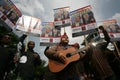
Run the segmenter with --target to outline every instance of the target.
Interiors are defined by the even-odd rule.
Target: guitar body
[[[73,47],[71,47],[67,49],[62,51],[59,51],[59,53],[63,55],[63,57],[64,55],[66,59],[66,63],[64,64],[53,60],[49,59],[49,68],[51,72],[59,72],[65,68],[69,63],[79,60],[80,57],[79,54],[74,53],[76,54],[69,56],[71,57],[66,57],[66,55],[71,53],[72,52],[76,51],[77,50]]]

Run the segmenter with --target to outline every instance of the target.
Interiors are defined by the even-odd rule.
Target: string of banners
[[[53,21],[55,22],[42,22],[41,19],[25,15],[22,15],[18,8],[13,4],[11,0],[0,0],[0,21],[3,22],[13,29],[17,30],[16,31],[28,33],[30,35],[40,37],[40,45],[43,46],[48,46],[54,44],[59,43],[61,34],[61,28],[70,27],[71,27],[72,35],[72,37],[77,37],[88,34],[93,33],[95,32],[98,25],[96,22],[93,11],[92,12],[92,7],[90,5],[77,9],[73,11],[70,11],[70,6],[64,7],[53,9],[54,13],[53,18],[54,16]],[[117,21],[113,19],[113,20],[100,21],[102,22],[98,24],[105,26],[104,27],[108,33],[111,39],[111,41],[116,41],[120,40],[120,27],[117,22]],[[101,32],[100,31],[100,36],[103,37],[103,33]]]

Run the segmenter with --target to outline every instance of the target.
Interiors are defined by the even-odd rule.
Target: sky
[[[44,22],[53,22],[53,16],[54,14],[53,9],[69,6],[70,7],[70,11],[74,11],[75,10],[86,6],[91,5],[93,13],[97,23],[99,23],[101,21],[112,19],[116,19],[119,25],[120,23],[120,8],[119,10],[120,5],[118,4],[120,4],[120,0],[11,0],[21,12],[24,15],[26,15],[34,17],[39,18]],[[29,37],[29,41],[30,39],[35,41],[36,43],[35,51],[36,50],[39,54],[40,52],[40,55],[42,59],[47,61],[47,58],[45,56],[43,52],[44,52],[45,47],[39,45],[39,39],[35,37]],[[72,38],[71,33],[70,27],[66,27],[65,30],[66,28],[67,35],[69,35],[70,43],[79,42],[80,44],[83,40],[83,38],[81,35],[80,37]],[[63,28],[62,31],[61,33],[63,33]]]

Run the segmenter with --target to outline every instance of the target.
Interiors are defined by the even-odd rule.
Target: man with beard
[[[81,75],[81,71],[82,69],[80,67],[81,62],[80,59],[85,55],[83,54],[78,51],[79,47],[79,46],[78,42],[76,45],[76,43],[71,45],[69,43],[69,39],[66,33],[63,33],[65,34],[61,36],[61,40],[60,43],[54,46],[48,47],[46,48],[45,53],[44,53],[49,60],[48,70],[45,73],[45,80],[80,80]],[[74,53],[75,51],[75,55]]]

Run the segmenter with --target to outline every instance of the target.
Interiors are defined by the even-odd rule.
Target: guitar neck
[[[71,55],[73,55],[82,51],[86,50],[88,47],[85,47],[81,48],[71,53]]]

